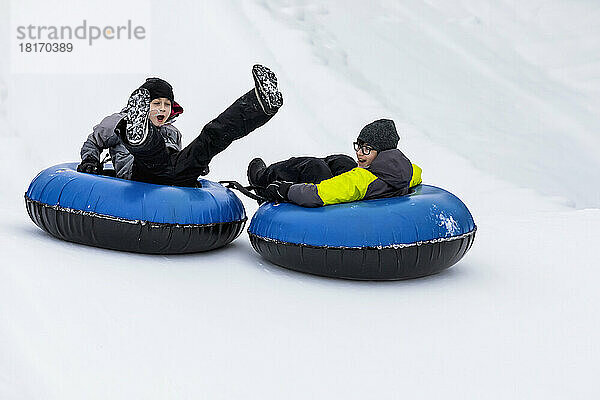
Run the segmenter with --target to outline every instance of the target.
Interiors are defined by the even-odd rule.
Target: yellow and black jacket
[[[398,149],[391,149],[379,153],[368,168],[357,167],[349,171],[316,184],[303,183],[291,185],[287,196],[291,202],[306,207],[314,207],[354,201],[388,197],[400,196],[408,193],[410,188],[421,183],[421,168],[411,163],[407,157]]]

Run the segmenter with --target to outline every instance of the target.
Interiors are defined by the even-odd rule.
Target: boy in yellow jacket
[[[410,188],[421,183],[421,168],[413,164],[409,160],[397,147],[399,139],[394,122],[388,119],[380,119],[365,126],[361,131],[354,146],[357,162],[345,155],[333,155],[325,158],[307,157],[296,157],[267,166],[262,159],[256,158],[249,163],[248,170],[248,178],[250,185],[258,188],[257,193],[269,201],[278,202],[291,202],[307,208],[354,201],[405,195],[409,192]]]

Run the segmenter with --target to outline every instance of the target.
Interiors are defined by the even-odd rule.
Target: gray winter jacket
[[[121,140],[115,132],[116,125],[127,115],[123,112],[113,114],[104,118],[98,125],[94,126],[93,131],[84,143],[81,149],[81,156],[82,160],[89,159],[100,161],[101,154],[104,149],[108,149],[117,177],[124,179],[131,179],[133,162],[134,158],[123,144]],[[165,141],[167,148],[176,152],[181,150],[181,133],[172,125],[167,123],[160,127],[160,132]]]

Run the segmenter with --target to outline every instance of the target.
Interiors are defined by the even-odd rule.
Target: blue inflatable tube
[[[477,228],[470,212],[460,199],[443,189],[427,185],[419,185],[406,196],[339,204],[317,208],[304,208],[288,203],[277,204],[269,203],[262,205],[252,219],[248,230],[251,242],[256,251],[275,264],[296,270],[324,276],[353,279],[380,280],[406,279],[429,275],[449,267],[459,261],[472,245]]]
[[[51,167],[41,172],[31,183],[25,195],[26,208],[33,222],[52,235],[64,240],[112,249],[144,253],[163,254],[187,253],[209,250],[223,246],[239,236],[247,219],[243,205],[234,193],[217,183],[206,180],[198,180],[202,187],[194,188],[157,185],[115,178],[108,176],[80,173],[76,171],[77,163],[66,163]]]

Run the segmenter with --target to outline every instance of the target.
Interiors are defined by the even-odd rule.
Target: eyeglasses
[[[373,149],[373,148],[364,143],[355,142],[353,143],[355,151],[358,152],[359,150],[360,149],[364,155],[369,155]]]

